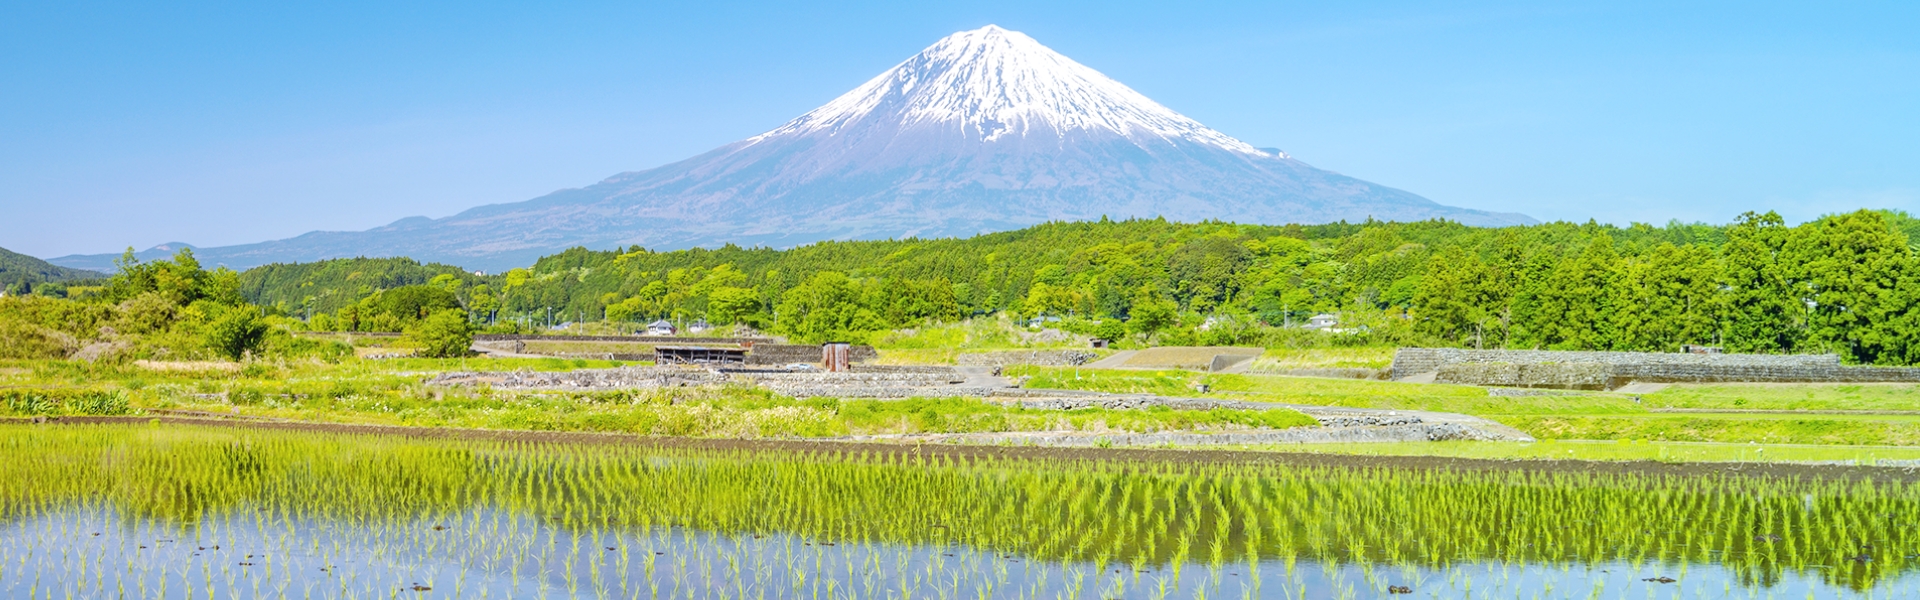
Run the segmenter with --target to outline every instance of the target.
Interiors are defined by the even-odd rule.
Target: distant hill
[[[154,246],[145,250],[135,252],[134,257],[141,262],[149,262],[171,258],[182,248],[192,249],[196,253],[196,257],[209,269],[219,266],[227,266],[238,270],[252,265],[234,265],[206,256],[201,248],[184,243],[174,242]],[[51,258],[46,262],[61,266],[107,273],[116,271],[115,261],[122,257],[123,253],[104,253],[89,255],[69,255]]]
[[[0,247],[0,289],[4,289],[12,293],[18,293],[21,288],[29,288],[47,283],[61,283],[99,279],[106,277],[105,273],[93,271],[57,266],[35,257],[12,252]]]

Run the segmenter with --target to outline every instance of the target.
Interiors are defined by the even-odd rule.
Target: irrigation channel
[[[1167,460],[1102,460],[1024,455],[696,448],[644,444],[551,443],[157,424],[0,426],[0,598],[1052,598],[1899,598],[1920,593],[1920,489],[1913,479],[1562,470],[1551,467],[1479,470]]]

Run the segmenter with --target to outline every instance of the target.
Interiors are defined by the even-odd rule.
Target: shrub
[[[0,359],[51,359],[64,358],[68,355],[70,342],[58,333],[30,323],[0,315]]]
[[[353,353],[352,346],[337,341],[294,336],[287,333],[275,331],[269,334],[263,346],[263,353],[277,358],[312,358],[331,363],[339,362]]]
[[[436,312],[407,330],[407,339],[420,347],[419,356],[437,358],[463,357],[469,354],[473,339],[473,329],[464,311],[457,309],[449,309]]]
[[[203,335],[204,342],[216,355],[233,360],[240,360],[250,353],[257,353],[265,340],[268,329],[266,322],[256,314],[251,307],[239,307],[227,311],[210,324]]]

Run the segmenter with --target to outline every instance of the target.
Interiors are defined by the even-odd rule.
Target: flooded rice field
[[[1920,592],[1920,489],[1910,482],[1768,476],[1607,473],[1546,469],[1495,471],[929,455],[539,443],[163,425],[10,426],[0,433],[0,598],[1047,598],[1899,598]]]

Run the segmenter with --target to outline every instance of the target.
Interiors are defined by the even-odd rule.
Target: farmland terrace
[[[580,370],[559,373],[471,372],[442,373],[426,381],[429,386],[463,386],[484,385],[503,390],[610,390],[738,384],[756,386],[797,398],[878,398],[979,397],[998,404],[1029,410],[1066,411],[1094,408],[1110,410],[1237,411],[1294,410],[1313,418],[1320,427],[1216,433],[1169,431],[1135,433],[1085,432],[1023,432],[892,434],[863,436],[859,439],[894,439],[979,444],[1017,444],[1057,446],[1135,446],[1467,440],[1490,441],[1534,441],[1521,431],[1483,418],[1444,412],[1356,408],[1142,394],[1063,390],[1029,390],[985,367],[936,367],[860,366],[849,372],[828,372],[811,369],[748,369],[659,366]]]

